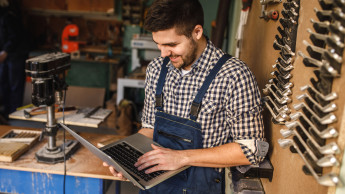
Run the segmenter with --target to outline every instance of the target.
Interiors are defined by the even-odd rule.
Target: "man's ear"
[[[193,34],[192,35],[194,39],[199,40],[200,40],[203,34],[203,27],[200,25],[196,25],[193,31]]]

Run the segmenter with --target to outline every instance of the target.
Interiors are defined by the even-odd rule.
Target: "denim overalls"
[[[190,113],[190,119],[183,118],[168,114],[163,111],[163,96],[162,92],[166,76],[168,69],[167,65],[170,59],[165,57],[162,67],[156,90],[156,107],[157,111],[155,116],[155,120],[153,140],[159,143],[161,146],[177,150],[194,149],[203,148],[202,143],[201,125],[196,122],[202,99],[212,81],[222,66],[231,56],[226,53],[217,63],[205,80],[193,102]],[[224,193],[224,172],[217,172],[214,168],[196,167],[193,166],[189,168],[161,183],[148,190],[142,191],[139,193],[172,194],[184,193],[203,194],[219,194]]]

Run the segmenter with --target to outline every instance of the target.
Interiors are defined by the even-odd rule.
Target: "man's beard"
[[[193,64],[191,63],[194,62],[196,58],[197,54],[197,51],[198,49],[196,41],[195,42],[192,38],[191,40],[191,53],[184,58],[182,58],[182,60],[183,64],[182,62],[180,69],[181,67],[182,69]]]

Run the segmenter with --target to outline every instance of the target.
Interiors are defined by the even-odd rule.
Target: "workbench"
[[[45,138],[43,141],[37,143],[15,161],[10,163],[4,162],[0,162],[0,192],[11,193],[63,193],[63,185],[64,163],[50,164],[38,163],[35,158],[35,153],[43,146],[47,143]],[[102,166],[102,161],[81,145],[77,151],[70,159],[66,161],[66,178],[65,187],[66,193],[103,193],[104,188],[103,181],[104,179],[111,180],[119,180],[110,173],[108,168]],[[96,134],[81,132],[81,135],[95,145],[98,143],[106,141],[112,138],[117,139],[123,138],[123,136]],[[0,125],[0,136],[11,129],[28,129],[28,128]],[[57,135],[57,145],[63,138],[63,133],[60,129]],[[66,133],[66,139],[74,139],[67,131]],[[31,128],[30,130],[35,130]]]

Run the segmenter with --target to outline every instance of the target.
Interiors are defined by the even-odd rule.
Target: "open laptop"
[[[64,124],[58,123],[66,130],[78,141],[95,155],[108,164],[114,167],[117,171],[122,173],[124,177],[131,181],[133,184],[143,190],[148,189],[175,175],[180,172],[188,168],[189,166],[184,167],[180,169],[171,171],[161,171],[148,174],[144,173],[145,169],[141,171],[138,171],[134,164],[141,155],[151,150],[152,150],[151,144],[159,145],[151,139],[139,133],[132,135],[120,140],[105,146],[101,148],[98,148],[89,142]]]

